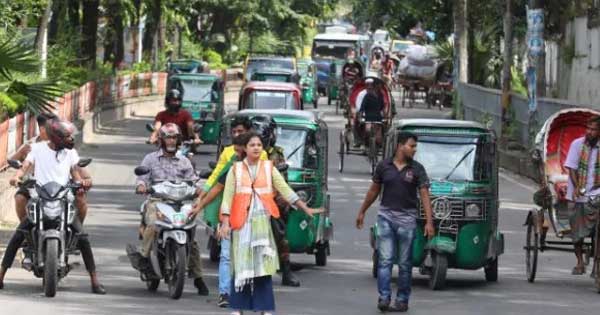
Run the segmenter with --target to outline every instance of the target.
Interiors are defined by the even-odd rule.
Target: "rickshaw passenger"
[[[597,220],[598,210],[591,207],[588,202],[590,197],[595,196],[600,194],[600,152],[599,148],[600,130],[600,117],[595,117],[588,120],[585,136],[574,140],[571,144],[564,165],[569,170],[569,178],[567,190],[567,198],[569,201],[569,218],[571,229],[571,236],[573,240],[577,262],[576,266],[572,269],[572,274],[577,275],[585,274],[585,266],[583,258],[583,242],[585,237],[590,235],[595,228],[595,224]]]
[[[358,78],[360,74],[360,70],[356,62],[357,61],[351,60],[348,64],[344,66],[343,71],[343,77],[345,81],[350,82],[355,82]]]
[[[386,52],[383,60],[382,67],[382,79],[388,86],[390,88],[393,80],[392,76],[393,74],[394,64],[392,60],[391,61],[390,53]]]
[[[380,124],[383,119],[383,111],[385,106],[381,92],[377,85],[374,84],[374,80],[369,78],[370,79],[365,80],[366,88],[357,95],[355,120],[354,125],[354,130],[355,139],[366,139],[366,133],[370,132],[370,128],[375,128],[377,145],[382,146],[382,129]],[[361,137],[361,133],[362,127],[359,120],[364,116],[365,123],[364,128],[364,132]],[[361,144],[355,142],[355,146],[360,146]]]

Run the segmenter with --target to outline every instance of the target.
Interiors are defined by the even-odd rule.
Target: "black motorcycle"
[[[32,228],[26,234],[27,246],[23,248],[26,257],[31,258],[31,263],[24,264],[23,268],[34,273],[36,277],[43,279],[44,294],[48,297],[55,297],[58,281],[66,276],[73,267],[69,262],[69,255],[79,255],[78,242],[80,238],[86,236],[80,233],[81,229],[75,227],[76,216],[77,210],[74,205],[75,196],[74,191],[83,187],[80,183],[71,182],[64,186],[54,182],[50,182],[44,185],[38,185],[34,178],[26,177],[18,185],[28,190],[30,197],[27,206],[27,219],[31,224]],[[9,164],[12,168],[19,169],[23,166],[19,161],[9,160]],[[91,159],[81,159],[78,164],[79,167],[85,167],[91,163]]]

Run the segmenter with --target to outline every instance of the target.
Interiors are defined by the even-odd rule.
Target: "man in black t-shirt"
[[[418,205],[420,197],[425,213],[426,223],[424,228],[425,236],[434,237],[431,205],[429,194],[429,179],[423,166],[413,159],[416,152],[417,136],[411,133],[403,132],[398,135],[398,143],[394,157],[382,160],[377,166],[371,185],[357,216],[356,226],[359,230],[363,227],[365,214],[368,209],[377,198],[383,188],[382,198],[377,220],[377,246],[379,258],[378,271],[378,289],[379,293],[378,308],[382,311],[407,311],[411,291],[412,259],[412,243],[415,237],[416,229],[416,220],[419,214]],[[394,305],[390,306],[391,298],[391,286],[392,270],[395,256],[399,264],[398,290]]]

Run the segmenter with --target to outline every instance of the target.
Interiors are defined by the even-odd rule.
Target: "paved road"
[[[83,267],[72,272],[60,285],[56,298],[48,299],[41,295],[41,280],[18,268],[11,269],[6,281],[6,288],[0,292],[1,314],[126,314],[137,315],[166,314],[228,314],[225,310],[216,308],[217,289],[216,265],[211,263],[204,252],[205,278],[212,292],[209,297],[196,296],[191,280],[187,282],[182,300],[174,301],[168,298],[163,285],[156,294],[148,293],[124,255],[125,243],[137,241],[138,206],[143,199],[133,194],[134,176],[132,170],[152,148],[143,144],[146,134],[143,126],[151,116],[141,116],[130,120],[109,124],[93,143],[82,148],[82,155],[94,157],[94,162],[90,167],[96,184],[90,195],[92,207],[86,225],[91,236],[101,277],[109,292],[107,296],[96,296],[89,293],[89,283]],[[532,187],[529,181],[502,173],[500,191],[502,202],[500,225],[506,236],[506,253],[500,258],[500,278],[498,283],[486,283],[482,271],[449,271],[447,290],[434,292],[427,289],[427,279],[415,272],[410,314],[594,314],[600,307],[600,296],[594,291],[591,278],[584,276],[571,276],[570,271],[575,259],[569,253],[547,252],[540,255],[540,273],[536,284],[530,284],[525,280],[522,247],[525,236],[522,224],[531,199]],[[349,157],[343,175],[337,172],[337,138],[343,123],[340,117],[332,114],[331,106],[321,105],[318,110],[324,112],[330,127],[330,192],[332,196],[332,213],[335,230],[331,256],[327,267],[314,267],[314,256],[296,254],[291,259],[307,266],[297,274],[302,281],[302,288],[279,287],[279,277],[275,278],[278,314],[296,315],[331,314],[378,314],[375,305],[377,298],[376,282],[371,276],[371,255],[367,230],[358,231],[353,227],[356,211],[369,185],[368,165],[364,157]],[[399,112],[402,117],[441,117],[449,113],[436,110],[413,109]],[[207,148],[207,154],[198,157],[203,164],[213,157],[214,148]],[[373,223],[376,210],[372,209],[368,215],[367,226]]]

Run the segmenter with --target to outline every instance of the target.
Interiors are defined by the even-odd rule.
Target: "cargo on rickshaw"
[[[560,111],[548,118],[537,135],[532,158],[538,172],[538,181],[540,188],[534,195],[533,199],[538,208],[530,210],[525,221],[526,230],[525,251],[526,275],[529,282],[535,282],[538,265],[538,256],[540,252],[551,250],[574,252],[572,236],[575,232],[571,226],[574,204],[567,195],[568,191],[569,172],[565,165],[570,147],[574,140],[586,136],[586,125],[591,118],[600,117],[600,112],[589,109],[579,108],[573,108]],[[578,190],[580,195],[586,197],[587,201],[580,203],[594,213],[595,226],[588,235],[583,235],[582,252],[585,266],[592,262],[592,273],[597,291],[600,293],[600,272],[599,221],[600,197],[587,194],[598,188],[595,186],[588,190],[584,187]],[[551,227],[554,237],[548,238],[548,231]]]
[[[313,104],[314,109],[318,107],[318,102],[319,96],[317,78],[317,68],[315,62],[310,59],[300,59],[297,63],[298,67],[298,71],[300,76],[300,82],[302,89],[302,98],[304,104]]]
[[[498,167],[496,151],[496,138],[494,132],[475,122],[428,119],[406,119],[396,121],[389,130],[384,152],[384,158],[392,157],[395,153],[398,134],[402,132],[411,132],[418,137],[415,159],[425,167],[431,182],[430,193],[436,235],[430,239],[424,238],[425,210],[420,206],[417,229],[412,251],[413,266],[418,267],[421,274],[428,275],[430,288],[436,290],[445,287],[447,268],[474,270],[484,268],[486,281],[498,281],[498,256],[504,252],[504,238],[498,229]],[[377,225],[371,228],[371,245],[373,249],[373,277],[377,276],[378,253],[377,244]]]
[[[242,86],[239,97],[238,110],[251,109],[282,109],[299,110],[303,109],[302,99],[301,97],[302,93],[298,85],[294,83],[273,82],[250,81]]]
[[[283,149],[287,166],[287,181],[290,186],[308,206],[318,208],[325,208],[324,212],[311,219],[303,211],[292,209],[287,213],[285,232],[292,253],[303,253],[315,255],[315,261],[317,266],[325,266],[327,262],[327,257],[330,253],[330,246],[329,241],[332,237],[333,229],[329,214],[330,204],[330,198],[327,187],[328,169],[328,129],[326,124],[316,113],[293,110],[244,110],[225,116],[225,127],[222,132],[222,142],[225,146],[231,143],[229,125],[233,118],[242,115],[251,118],[257,116],[268,116],[273,118],[277,125],[275,145]],[[204,209],[204,219],[208,226],[212,227],[211,232],[215,230],[218,223],[219,198]],[[209,244],[211,256],[211,260],[216,261],[219,253],[218,242],[215,235],[211,233]]]
[[[176,74],[169,77],[168,82],[168,90],[176,89],[182,92],[182,107],[190,112],[195,122],[195,128],[198,132],[204,144],[217,144],[219,137],[223,116],[225,112],[224,103],[224,83],[220,77],[212,74]]]
[[[382,153],[383,144],[385,143],[388,129],[395,114],[395,103],[390,89],[381,79],[374,77],[368,77],[357,80],[351,90],[349,96],[349,106],[346,116],[347,121],[344,128],[340,134],[339,163],[338,171],[343,172],[345,155],[360,155],[367,156],[370,166],[371,174],[373,173],[378,162],[378,158]],[[375,108],[372,106],[379,106],[380,108]],[[369,86],[372,90],[369,93]]]

